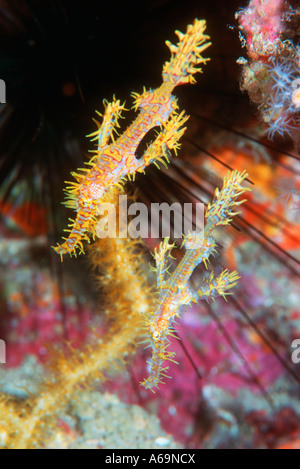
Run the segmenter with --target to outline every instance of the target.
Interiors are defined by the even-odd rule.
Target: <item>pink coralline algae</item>
[[[35,355],[42,362],[46,362],[54,347],[60,345],[62,340],[70,342],[74,346],[78,346],[87,340],[88,330],[87,325],[91,319],[92,315],[87,306],[79,304],[72,293],[66,293],[65,306],[62,305],[57,285],[46,271],[42,271],[31,277],[32,283],[20,292],[20,285],[17,281],[13,284],[5,286],[6,300],[1,306],[7,312],[2,322],[1,337],[4,337],[7,345],[7,367],[20,366],[27,355]],[[23,269],[23,283],[27,277],[26,269]]]
[[[285,2],[281,0],[251,0],[247,8],[240,11],[237,15],[242,31],[246,33],[246,42],[249,55],[253,60],[265,56],[269,56],[273,51],[280,39],[280,36],[283,31],[282,13],[284,9]]]
[[[186,311],[183,323],[177,327],[180,340],[171,339],[173,349],[180,366],[171,363],[169,371],[172,376],[171,385],[161,386],[159,393],[150,395],[143,391],[136,395],[134,381],[117,380],[106,385],[110,391],[117,392],[129,403],[139,403],[149,409],[155,408],[165,430],[170,433],[174,434],[177,440],[193,446],[192,439],[197,421],[197,415],[202,406],[211,405],[211,398],[206,399],[206,395],[211,386],[223,392],[236,396],[243,390],[248,390],[259,396],[260,392],[252,376],[249,375],[243,363],[234,351],[216,322],[208,318],[203,318],[204,310],[198,305]],[[222,315],[228,318],[222,321],[224,328],[240,350],[264,388],[268,389],[283,373],[282,367],[274,355],[253,331],[247,327],[243,328],[237,320],[228,317],[222,304]],[[132,367],[135,382],[140,380],[145,374],[144,364],[147,353],[147,348],[144,353],[139,353]]]
[[[285,2],[278,0],[256,0],[250,2],[247,8],[236,14],[239,21],[240,37],[243,45],[247,47],[248,60],[241,58],[237,61],[243,66],[241,84],[241,89],[248,92],[251,100],[257,105],[260,115],[266,126],[266,132],[270,141],[279,136],[284,138],[288,136],[293,141],[296,152],[298,150],[300,139],[299,127],[300,117],[300,47],[298,43],[299,39],[292,24],[300,15],[300,9],[294,9]]]

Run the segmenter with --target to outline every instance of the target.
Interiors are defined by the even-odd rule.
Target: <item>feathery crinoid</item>
[[[86,163],[88,167],[71,173],[77,182],[69,182],[65,192],[67,197],[66,206],[75,210],[76,214],[75,220],[70,219],[68,238],[64,238],[64,243],[53,248],[61,257],[67,253],[76,255],[77,250],[82,253],[84,240],[89,242],[90,236],[95,237],[95,228],[97,221],[97,208],[105,199],[106,193],[113,187],[122,186],[126,179],[134,176],[136,172],[143,172],[144,168],[156,161],[161,162],[168,159],[168,150],[174,150],[175,154],[180,145],[179,140],[185,131],[184,125],[188,118],[184,111],[177,113],[178,106],[175,98],[172,94],[173,89],[180,84],[196,82],[193,76],[196,72],[201,71],[200,64],[205,64],[209,59],[202,57],[201,53],[210,45],[209,36],[204,34],[206,25],[204,20],[195,19],[194,23],[188,26],[185,34],[175,31],[180,40],[177,45],[166,42],[172,54],[170,61],[164,64],[162,76],[163,82],[161,86],[154,90],[145,91],[141,94],[133,93],[134,100],[133,110],[139,110],[137,117],[125,131],[115,139],[113,133],[117,131],[122,111],[126,110],[125,105],[115,98],[110,102],[104,101],[105,110],[102,116],[102,124],[97,123],[98,130],[90,135],[92,141],[96,141],[96,147],[93,157]],[[162,128],[154,140],[147,148],[141,158],[137,159],[135,153],[143,137],[156,125]]]
[[[246,199],[237,201],[240,195],[252,189],[242,186],[242,182],[247,176],[246,172],[231,171],[224,180],[222,190],[216,189],[213,202],[208,205],[205,216],[206,222],[204,229],[199,233],[190,233],[184,237],[182,245],[185,250],[185,254],[174,271],[169,273],[168,257],[170,258],[173,247],[167,238],[161,243],[159,249],[155,251],[154,256],[156,264],[157,280],[157,291],[158,297],[154,310],[145,319],[147,330],[147,339],[152,349],[152,358],[148,363],[150,367],[150,374],[141,384],[147,389],[152,389],[159,386],[169,367],[164,367],[164,362],[168,360],[173,362],[175,353],[168,350],[170,343],[167,336],[172,336],[174,320],[180,315],[181,307],[201,300],[223,296],[226,300],[226,295],[231,294],[230,290],[235,286],[240,277],[236,271],[230,272],[226,269],[216,276],[212,271],[204,280],[195,292],[189,285],[189,280],[194,270],[200,263],[204,263],[206,269],[210,257],[216,250],[216,243],[213,236],[213,232],[216,227],[230,224],[233,217],[239,213],[234,211],[235,207],[243,203]]]

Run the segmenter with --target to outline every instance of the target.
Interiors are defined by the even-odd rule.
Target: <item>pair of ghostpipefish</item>
[[[169,161],[168,156],[173,149],[176,154],[180,146],[179,140],[186,130],[185,124],[188,118],[184,111],[178,112],[177,100],[172,94],[174,87],[188,83],[195,83],[194,73],[203,71],[199,66],[210,59],[201,57],[202,52],[210,46],[209,37],[205,33],[206,24],[204,20],[195,19],[192,25],[188,25],[186,33],[175,31],[180,41],[176,44],[165,41],[171,52],[171,59],[164,64],[162,74],[163,84],[155,90],[144,90],[142,94],[132,93],[134,99],[133,110],[139,111],[137,117],[125,131],[115,139],[113,134],[118,130],[122,111],[126,111],[125,104],[114,98],[111,102],[104,101],[104,114],[96,113],[102,117],[102,124],[97,123],[98,129],[88,137],[97,144],[93,157],[86,163],[89,167],[71,173],[76,181],[68,183],[66,190],[66,206],[76,211],[76,220],[70,219],[68,238],[54,249],[62,258],[64,254],[76,255],[77,251],[83,254],[83,241],[89,241],[96,236],[96,231],[98,207],[112,188],[122,187],[125,181],[152,163]],[[179,316],[182,306],[203,299],[214,298],[220,295],[225,297],[240,277],[236,271],[229,273],[227,269],[217,276],[212,272],[205,278],[197,291],[192,291],[189,285],[189,279],[197,265],[203,262],[206,268],[210,257],[215,251],[216,243],[213,237],[213,230],[218,226],[229,224],[236,213],[231,210],[245,201],[236,201],[242,193],[250,189],[241,185],[247,174],[233,171],[225,179],[221,190],[216,189],[214,200],[208,207],[205,215],[206,223],[204,230],[198,235],[191,234],[184,237],[183,246],[185,253],[182,259],[174,271],[170,274],[168,262],[174,245],[169,244],[169,240],[165,239],[154,253],[156,265],[158,297],[153,312],[145,318],[147,329],[147,340],[152,349],[152,357],[149,363],[150,371],[148,378],[141,383],[147,389],[158,387],[166,374],[168,367],[164,367],[165,360],[174,361],[174,353],[167,350],[170,344],[168,336],[172,336],[174,319]],[[140,142],[149,131],[155,126],[161,126],[160,131],[153,142],[148,146],[141,158],[137,159],[135,153]]]

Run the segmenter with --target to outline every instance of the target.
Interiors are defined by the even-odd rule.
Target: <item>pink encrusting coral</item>
[[[280,36],[284,28],[282,18],[282,13],[285,7],[285,2],[281,0],[251,0],[247,8],[241,10],[237,15],[242,29],[246,34],[246,40],[249,56],[254,59],[263,56],[268,56],[275,45],[280,40]]]
[[[202,425],[201,419],[197,421],[199,408],[213,405],[206,394],[212,386],[221,393],[229,393],[233,400],[244,390],[249,390],[266,405],[255,382],[245,369],[244,365],[231,348],[219,327],[214,321],[209,319],[199,304],[187,310],[181,325],[176,326],[181,341],[171,338],[171,345],[181,366],[171,363],[169,372],[173,376],[168,385],[161,386],[158,394],[150,394],[143,390],[136,394],[133,382],[119,379],[107,384],[105,388],[118,393],[122,399],[130,403],[139,403],[149,409],[155,408],[165,430],[174,435],[177,440],[185,444],[190,444],[197,424]],[[256,335],[251,333],[248,327],[242,328],[238,321],[226,318],[223,322],[224,327],[261,381],[266,390],[284,373],[282,367],[274,355]],[[145,376],[145,354],[139,353],[131,367],[136,381]],[[224,307],[222,303],[222,315],[226,316],[231,307]],[[195,370],[195,365],[198,370],[198,375]]]
[[[54,347],[60,345],[62,341],[67,341],[76,347],[85,343],[90,333],[88,325],[93,317],[90,307],[86,304],[80,304],[72,292],[65,292],[64,306],[62,304],[57,284],[45,269],[33,275],[27,266],[19,266],[19,279],[15,279],[15,283],[10,283],[10,276],[4,279],[3,285],[6,298],[1,305],[6,314],[1,324],[1,337],[5,337],[6,345],[6,367],[13,367],[20,366],[27,355],[35,355],[39,361],[45,363],[49,358]],[[12,272],[13,277],[17,274]],[[14,270],[12,264],[10,269]]]
[[[242,90],[246,90],[249,94],[251,100],[257,105],[261,116],[267,127],[266,132],[271,141],[276,136],[284,137],[289,136],[294,142],[296,151],[299,144],[300,76],[300,50],[297,35],[293,36],[291,22],[300,15],[300,11],[289,6],[287,2],[279,0],[256,0],[250,2],[247,8],[237,14],[240,26],[242,44],[247,46],[248,60],[241,58],[237,61],[243,65],[241,85]]]

